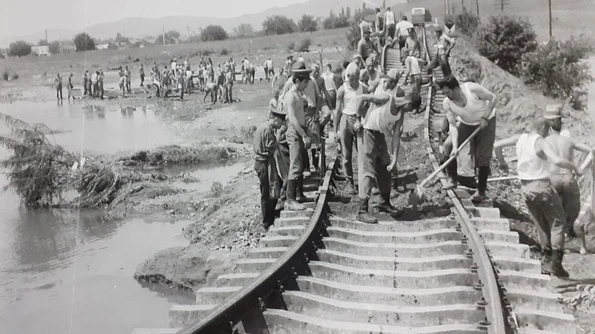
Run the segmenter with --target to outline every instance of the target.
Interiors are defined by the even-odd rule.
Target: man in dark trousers
[[[273,225],[275,218],[275,209],[280,193],[281,184],[282,182],[277,172],[275,160],[275,151],[286,130],[285,122],[286,112],[280,109],[271,109],[269,113],[269,120],[258,127],[254,134],[255,170],[259,179],[260,184],[261,204],[262,221],[265,229]]]
[[[62,79],[59,73],[58,72],[57,76],[54,81],[54,85],[56,90],[57,98],[58,101],[63,100],[62,89],[62,83],[63,85]]]

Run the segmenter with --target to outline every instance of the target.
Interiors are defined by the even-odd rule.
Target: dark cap
[[[304,62],[301,61],[295,62],[292,67],[292,73],[294,76],[301,77],[308,77],[312,71],[312,70],[307,67]]]

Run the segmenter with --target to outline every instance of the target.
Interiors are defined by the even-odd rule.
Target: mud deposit
[[[415,206],[410,203],[410,194],[415,190],[417,185],[434,170],[426,150],[427,144],[423,136],[425,125],[423,113],[415,115],[407,114],[405,118],[396,175],[393,174],[393,182],[396,182],[396,188],[391,191],[391,202],[400,212],[393,216],[378,211],[374,205],[380,202],[380,195],[371,195],[369,209],[371,213],[381,220],[415,220],[450,215],[451,202],[446,193],[441,188],[438,177],[423,190],[427,199]],[[337,180],[334,195],[331,199],[331,210],[333,214],[344,218],[355,219],[357,214],[359,203],[357,196],[348,195],[345,189],[347,182]],[[327,152],[336,152],[336,144],[328,144]],[[357,172],[357,162],[354,156],[354,176]]]

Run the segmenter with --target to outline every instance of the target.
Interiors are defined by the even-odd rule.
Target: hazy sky
[[[222,17],[233,17],[251,13],[256,13],[272,7],[281,7],[295,3],[304,2],[304,0],[166,0],[24,0],[0,0],[0,30],[3,34],[17,36],[32,33],[50,28],[80,29],[89,25],[117,20],[129,17],[145,17],[152,18],[175,15],[207,16]]]

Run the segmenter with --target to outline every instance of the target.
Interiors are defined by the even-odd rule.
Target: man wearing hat
[[[304,92],[309,83],[311,70],[307,68],[303,62],[296,62],[292,68],[292,76],[291,81],[293,85],[289,89],[283,96],[283,106],[287,112],[288,124],[288,129],[286,135],[290,153],[290,164],[287,185],[287,200],[285,204],[285,209],[293,211],[301,211],[307,208],[303,205],[296,200],[296,194],[298,186],[302,188],[304,168],[306,164],[304,160],[304,151],[310,148],[312,141],[308,133],[306,118],[305,107],[306,100],[304,97]]]
[[[375,93],[358,96],[357,103],[358,117],[363,117],[363,121],[355,127],[363,126],[362,141],[362,147],[360,148],[361,164],[359,171],[359,192],[360,206],[357,217],[361,222],[373,224],[377,223],[377,219],[368,213],[369,200],[374,184],[378,185],[381,198],[381,202],[378,207],[382,211],[395,215],[396,209],[390,204],[391,180],[391,172],[396,170],[404,113],[411,109],[411,101],[403,97],[397,97],[399,89],[397,84],[402,74],[396,69],[391,69],[387,74],[387,78],[383,79]],[[363,102],[371,103],[365,115],[360,111]]]
[[[363,32],[363,37],[358,43],[358,53],[361,57],[364,62],[372,53],[378,53],[375,43],[371,40],[370,35],[370,31],[368,30]]]
[[[562,168],[554,164],[550,164],[549,168],[551,185],[560,195],[567,220],[564,232],[571,237],[575,237],[574,227],[574,223],[580,212],[580,191],[576,176],[571,170]],[[546,138],[546,140],[557,155],[570,161],[574,161],[574,151],[577,150],[589,154],[594,150],[587,145],[577,141],[570,137],[565,137],[560,134],[562,125],[562,105],[546,105],[544,113],[544,118],[548,120],[551,130]]]
[[[286,128],[284,124],[286,115],[285,112],[279,109],[271,109],[269,113],[269,119],[264,123],[258,127],[254,134],[254,140],[253,144],[255,156],[255,163],[254,167],[260,182],[261,205],[262,221],[263,225],[266,229],[274,223],[277,200],[280,196],[281,182],[275,161],[275,154],[277,147],[285,132]]]

